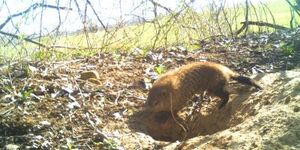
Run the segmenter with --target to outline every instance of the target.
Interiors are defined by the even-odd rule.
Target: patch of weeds
[[[122,57],[119,53],[115,52],[113,53],[112,54],[114,61],[120,62],[122,58]]]
[[[295,50],[294,42],[290,43],[280,43],[280,47],[282,50],[283,54],[288,56],[294,54]]]
[[[110,138],[106,139],[105,138],[103,142],[95,142],[93,143],[97,146],[99,146],[102,148],[100,149],[109,150],[114,150],[118,149],[118,145],[116,141],[114,139]]]
[[[268,43],[258,49],[257,50],[258,52],[262,52],[272,50],[274,48],[274,44],[270,43]]]
[[[55,58],[55,60],[63,60],[69,57],[69,54],[67,54],[63,52],[54,52],[53,54]]]
[[[138,47],[131,50],[129,52],[135,55],[137,56],[135,57],[138,57],[143,58],[147,56],[148,52],[148,51],[150,48],[149,47],[145,47],[141,48],[139,48],[143,46],[138,46]]]
[[[35,52],[33,55],[33,59],[36,59],[41,61],[42,60],[48,60],[52,57],[52,53],[48,51],[44,50],[40,50],[42,51]]]
[[[68,150],[72,150],[73,148],[74,141],[73,141],[69,138],[67,138],[66,140],[67,144],[66,142],[67,146],[67,148]]]
[[[162,74],[166,72],[166,67],[163,65],[161,64],[157,66],[154,68],[154,70],[158,75]]]
[[[146,49],[142,49],[141,57],[146,57],[149,51]]]
[[[23,69],[24,75],[25,77],[29,77],[32,73],[32,72],[29,67],[29,65],[25,65]]]
[[[21,91],[19,96],[20,96],[22,102],[23,102],[27,101],[30,97],[30,96],[33,91],[32,89],[27,89],[29,90],[25,90]]]
[[[88,57],[93,56],[96,52],[97,51],[91,50],[76,50],[75,52],[71,52],[71,56],[70,53],[70,51],[69,53],[67,49],[66,52],[63,54],[66,55],[65,53],[68,52],[69,57],[82,57],[80,56],[84,57]]]
[[[67,143],[68,150],[72,150],[73,149],[72,146],[73,148],[72,143]]]
[[[188,51],[190,51],[193,52],[191,51],[197,50],[201,48],[200,44],[190,44],[186,46]]]
[[[298,95],[298,94],[300,91],[300,82],[298,85],[297,83],[297,87],[296,85],[292,92],[293,95]]]
[[[238,57],[240,58],[235,58],[238,60],[236,61],[238,65],[247,64],[250,60],[250,58],[242,57]]]
[[[232,42],[228,42],[230,41],[226,42],[224,41],[222,45],[222,47],[226,50],[230,49],[232,46],[233,45]]]
[[[7,85],[3,86],[2,84],[2,89],[1,90],[8,93],[13,93],[13,88],[9,85]]]

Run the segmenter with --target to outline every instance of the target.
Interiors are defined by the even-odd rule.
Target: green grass
[[[173,15],[161,16],[155,19],[155,23],[147,23],[113,28],[109,29],[109,34],[107,34],[103,31],[88,34],[90,44],[95,49],[87,49],[88,45],[85,34],[81,33],[67,36],[50,37],[44,37],[41,41],[47,45],[61,45],[79,48],[75,50],[65,49],[57,49],[54,51],[45,50],[39,51],[34,50],[38,48],[31,44],[25,44],[17,47],[17,52],[12,46],[8,47],[4,47],[0,46],[0,56],[13,58],[17,55],[22,56],[24,53],[30,56],[34,59],[40,60],[45,59],[62,59],[71,58],[75,56],[89,56],[94,54],[99,51],[107,51],[111,52],[118,51],[130,51],[136,48],[140,48],[144,51],[161,47],[167,48],[171,46],[178,45],[183,46],[190,50],[197,49],[199,45],[194,44],[196,40],[215,35],[225,34],[229,35],[229,28],[228,24],[225,20],[224,16],[221,15],[219,19],[222,26],[218,27],[212,13],[207,10],[203,10],[201,13],[197,13],[192,9],[188,9],[175,19],[174,20]],[[267,5],[272,13],[277,24],[289,27],[290,15],[290,9],[285,0],[274,0],[268,1]],[[240,22],[244,21],[244,11],[242,7],[238,9],[228,8],[224,11],[226,11],[229,23],[232,27],[233,31],[235,31],[241,27]],[[261,21],[273,23],[272,18],[267,9],[267,8],[262,5],[256,5],[255,8],[257,15],[254,13],[254,9],[251,7],[249,19],[252,21]],[[257,27],[252,26],[248,29],[253,32],[260,31]],[[272,31],[274,29],[261,28],[265,30]],[[297,16],[297,24],[299,21],[299,16]],[[264,12],[268,12],[266,16]],[[238,14],[238,17],[233,15]]]
[[[285,0],[271,0],[273,1],[268,1],[267,5],[273,13],[274,17],[276,21],[276,24],[282,25],[288,27],[290,26],[289,22],[291,18],[291,14],[289,5],[288,4]],[[299,25],[299,15],[298,17],[296,13],[295,15],[297,20],[297,24]],[[271,20],[271,18],[269,15],[269,20]]]

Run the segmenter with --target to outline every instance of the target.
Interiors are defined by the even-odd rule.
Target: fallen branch
[[[246,28],[250,25],[263,26],[269,27],[280,30],[290,30],[290,28],[279,25],[274,24],[265,22],[261,22],[257,21],[259,22],[253,21],[248,21],[246,22],[242,22],[240,23],[244,25],[234,34],[238,35],[239,34]]]

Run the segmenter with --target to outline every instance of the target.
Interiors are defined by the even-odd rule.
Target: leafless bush
[[[22,49],[26,51],[39,50],[43,49],[50,50],[68,49],[105,50],[125,50],[132,49],[136,47],[152,49],[159,47],[167,47],[173,45],[188,44],[196,44],[201,40],[209,37],[220,36],[228,36],[235,37],[243,32],[247,34],[250,26],[258,26],[258,31],[265,31],[271,28],[284,30],[289,28],[277,25],[275,19],[268,5],[263,3],[257,4],[253,4],[250,0],[246,0],[245,3],[229,3],[224,0],[216,0],[207,2],[190,0],[180,1],[174,3],[156,0],[135,0],[130,2],[118,0],[110,1],[111,4],[107,4],[101,1],[91,0],[73,0],[65,1],[57,0],[53,3],[43,0],[39,0],[35,3],[26,1],[12,0],[22,7],[15,7],[11,1],[3,0],[0,4],[0,14],[5,14],[0,21],[0,41],[2,46],[18,50]],[[291,7],[293,13],[299,14],[298,3],[294,4],[288,0],[286,0]],[[291,18],[291,29],[295,23],[294,17]],[[107,16],[111,13],[111,17]],[[109,6],[106,8],[102,6]]]

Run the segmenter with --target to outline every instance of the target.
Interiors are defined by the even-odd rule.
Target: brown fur
[[[244,84],[247,84],[255,87],[261,89],[261,87],[254,81],[248,77],[241,76],[223,65],[211,62],[196,62],[181,67],[175,70],[169,72],[161,76],[154,82],[153,86],[150,90],[146,104],[146,107],[155,112],[164,111],[171,111],[171,107],[174,112],[177,112],[184,107],[186,102],[190,100],[197,93],[201,94],[205,91],[207,91],[211,94],[217,96],[221,98],[221,103],[219,108],[222,108],[227,102],[229,98],[229,93],[226,88],[230,79],[232,79]]]

